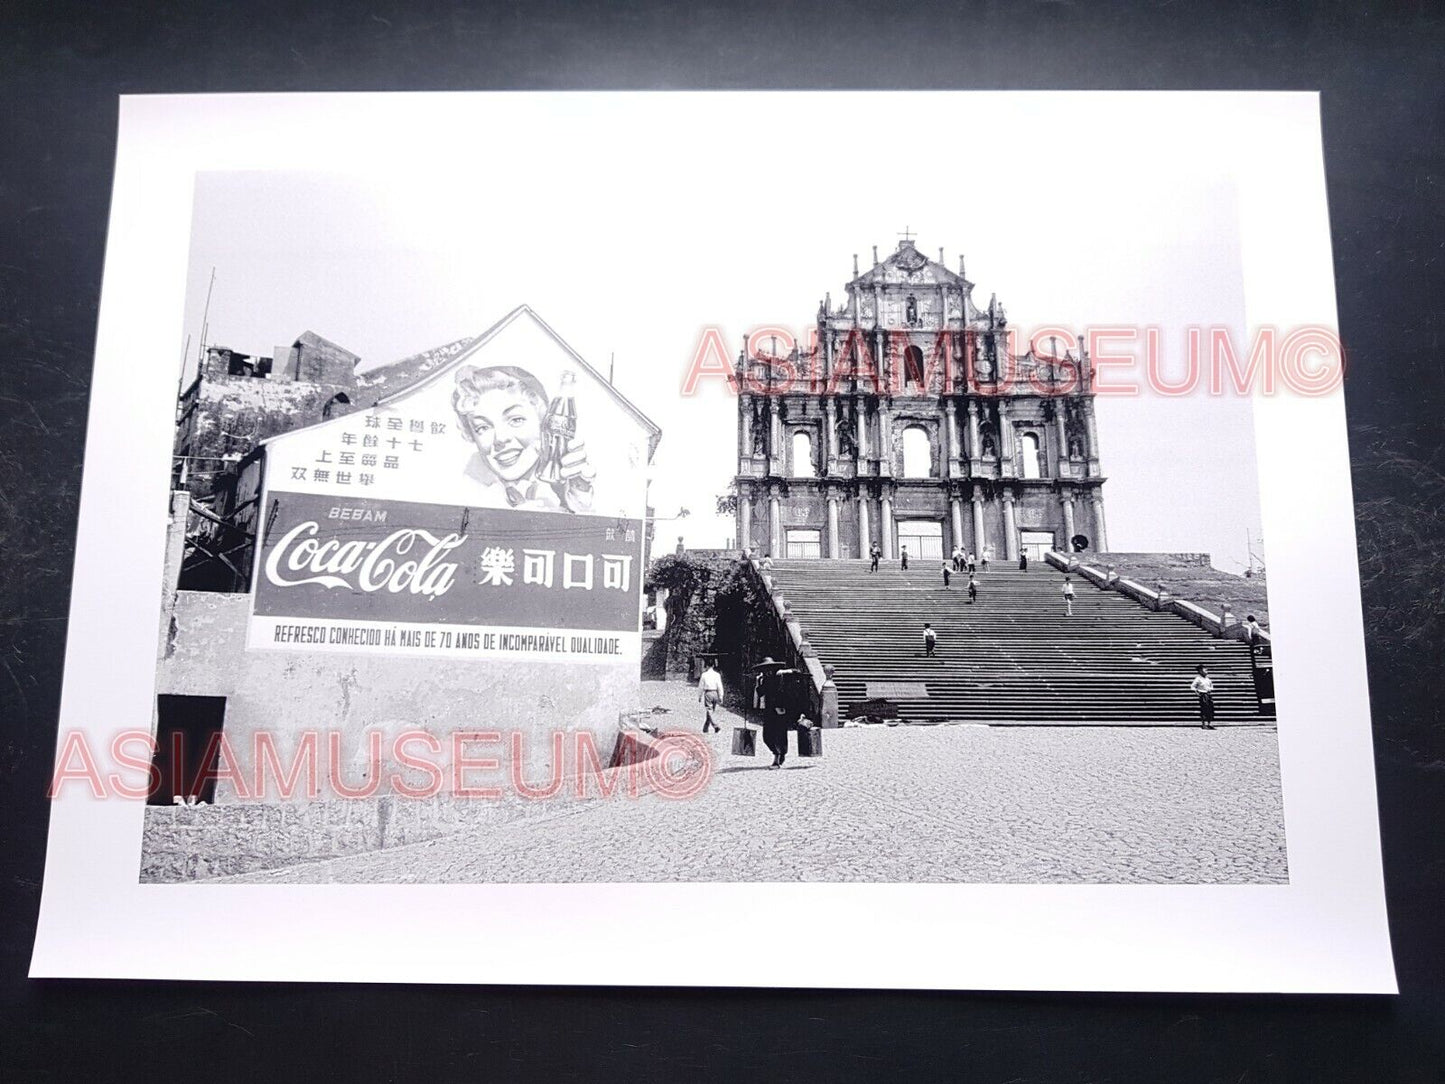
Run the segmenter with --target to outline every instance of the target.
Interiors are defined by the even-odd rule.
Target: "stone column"
[[[750,395],[742,394],[739,398],[739,405],[741,424],[739,454],[740,461],[752,457],[752,401]]]
[[[783,549],[783,534],[781,520],[780,498],[777,488],[773,487],[769,492],[769,550],[775,558],[784,556]]]
[[[1108,548],[1103,499],[1101,491],[1096,486],[1092,493],[1091,499],[1094,527],[1094,541],[1095,549],[1100,552],[1108,552]]]
[[[748,550],[752,549],[751,528],[751,519],[753,494],[751,486],[744,484],[739,486],[738,501],[739,549]]]
[[[947,448],[946,468],[944,472],[944,477],[954,477],[959,473],[960,457],[956,405],[953,399],[948,399],[945,404],[946,418]]]
[[[964,546],[963,529],[962,500],[958,493],[954,492],[950,498],[951,522],[953,543],[954,547],[968,548]]]
[[[824,375],[825,386],[831,383],[833,368],[833,337],[826,323],[821,327],[823,341]]]
[[[1065,490],[1060,497],[1063,515],[1065,536],[1063,553],[1073,553],[1072,539],[1076,532],[1073,497],[1071,491]]]
[[[880,505],[880,543],[883,559],[891,559],[893,555],[893,539],[894,529],[891,486],[886,484],[882,490]]]
[[[979,474],[981,470],[981,458],[978,403],[974,400],[969,400],[967,407],[967,433],[968,445],[967,452],[970,463],[970,470],[973,475]]]
[[[886,402],[880,404],[879,419],[879,477],[891,477],[892,470],[891,457],[891,438],[892,426],[891,409]]]
[[[1055,399],[1056,406],[1055,415],[1058,453],[1057,458],[1058,466],[1057,473],[1058,477],[1067,477],[1071,474],[1064,404],[1062,400]]]
[[[868,555],[871,542],[871,536],[869,525],[868,497],[866,492],[866,488],[860,485],[857,501],[858,511],[859,539],[859,556],[865,559]]]
[[[784,463],[785,451],[783,447],[781,422],[780,413],[778,409],[780,400],[775,395],[770,402],[770,410],[769,421],[770,426],[769,443],[769,473],[779,475],[784,474]]]
[[[828,397],[824,399],[825,419],[825,473],[830,474],[835,472],[838,453],[836,422],[838,404],[832,397]]]
[[[1014,505],[1014,495],[1011,491],[1006,489],[1002,495],[1005,539],[1005,558],[1011,562],[1017,562],[1019,555],[1019,544]]]
[[[998,405],[1000,455],[1000,472],[1002,477],[1009,478],[1014,477],[1015,461],[1015,454],[1012,424],[1009,415],[1008,399],[1000,398]]]
[[[1088,469],[1090,476],[1098,476],[1100,471],[1097,430],[1093,399],[1087,397],[1084,402],[1087,449]]]
[[[841,557],[839,530],[839,495],[835,488],[829,487],[826,494],[827,508],[827,556],[833,560]]]
[[[972,508],[973,543],[972,548],[976,555],[980,555],[986,545],[984,518],[984,500],[981,487],[976,484],[973,488],[971,502]]]

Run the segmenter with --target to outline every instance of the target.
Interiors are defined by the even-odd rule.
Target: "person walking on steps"
[[[963,564],[963,554],[960,547],[954,546],[951,556],[952,570],[956,572],[961,572]]]
[[[1202,729],[1214,729],[1215,707],[1213,699],[1213,684],[1204,665],[1200,664],[1197,668],[1197,674],[1191,682],[1191,688],[1197,695]]]
[[[943,581],[943,585],[946,590],[950,587],[951,571],[949,563],[945,563],[941,566]]]
[[[1066,609],[1066,616],[1072,616],[1075,593],[1073,585],[1068,575],[1065,575],[1063,583],[1062,592]]]
[[[978,595],[978,588],[977,581],[974,575],[970,573],[968,585],[968,594],[970,604],[976,603]]]
[[[1028,568],[1028,556],[1026,552],[1021,552],[1020,554],[1018,566],[1019,570],[1026,572]]]
[[[700,701],[705,707],[705,716],[702,733],[706,734],[710,730],[721,733],[721,729],[715,718],[715,710],[721,704],[723,697],[723,689],[722,680],[714,662],[709,661],[700,678],[698,688]]]
[[[969,552],[966,559],[966,569],[972,576],[977,570],[977,564],[975,555],[973,552]]]
[[[905,571],[908,569],[908,552],[906,546],[901,549],[901,569]]]
[[[991,558],[991,549],[986,546],[980,555],[980,562],[982,571],[986,573],[988,571]]]
[[[875,542],[870,547],[869,551],[871,560],[870,565],[869,572],[874,573],[878,571],[881,554],[881,547]]]
[[[923,626],[924,634],[925,657],[935,657],[937,636],[930,623],[925,622]]]

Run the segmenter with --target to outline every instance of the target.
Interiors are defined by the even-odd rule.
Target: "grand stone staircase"
[[[870,574],[866,560],[774,560],[772,574],[821,662],[834,666],[841,718],[851,706],[873,695],[893,701],[906,722],[966,720],[999,724],[1068,725],[1198,725],[1197,697],[1189,688],[1197,664],[1204,663],[1214,681],[1218,723],[1262,723],[1253,689],[1248,648],[1242,642],[1217,639],[1174,614],[1150,611],[1118,593],[1100,590],[1081,577],[1073,577],[1076,594],[1073,617],[1065,616],[1061,572],[1039,562],[1023,573],[1012,567],[978,574],[979,602],[967,603],[967,575],[956,575],[946,591],[936,561],[904,572],[894,563]],[[924,657],[923,622],[930,622],[939,635],[936,658]]]

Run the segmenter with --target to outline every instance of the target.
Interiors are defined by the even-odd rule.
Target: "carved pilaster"
[[[892,501],[894,488],[892,484],[885,482],[882,487],[880,498],[880,543],[883,559],[891,559],[893,555],[893,546],[894,526]]]
[[[970,464],[970,473],[976,476],[981,472],[981,458],[978,403],[974,400],[969,400],[967,408],[967,431],[968,445],[967,452]]]
[[[1005,488],[1002,494],[1005,543],[1005,555],[1007,560],[1011,562],[1017,561],[1019,556],[1019,541],[1014,504],[1015,500],[1014,494],[1011,489]]]

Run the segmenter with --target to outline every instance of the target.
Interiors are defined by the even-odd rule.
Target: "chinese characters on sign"
[[[336,433],[336,445],[320,448],[310,465],[291,465],[288,480],[349,486],[368,487],[376,484],[376,470],[399,470],[408,453],[422,453],[429,439],[445,437],[449,432],[449,422],[385,415],[371,411],[352,417],[361,424],[361,429],[347,428]]]

